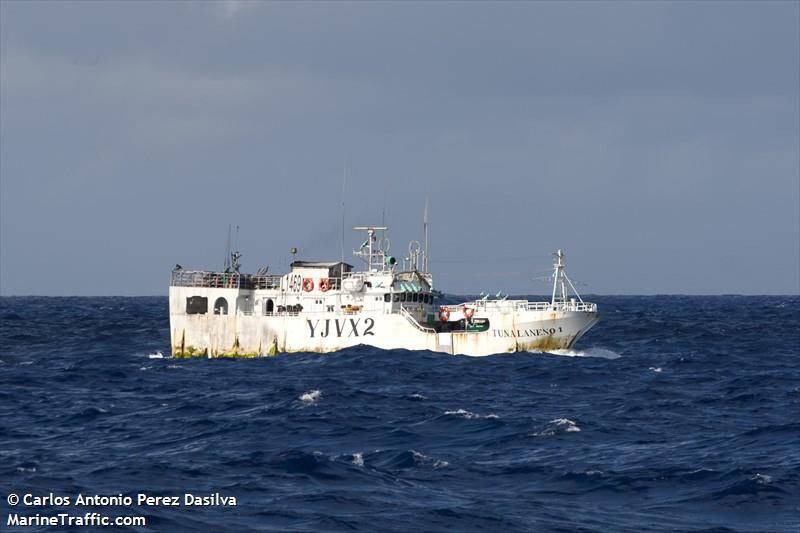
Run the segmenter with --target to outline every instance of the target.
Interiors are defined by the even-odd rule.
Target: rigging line
[[[440,278],[444,276],[460,278],[467,277],[496,276],[505,276],[509,277],[514,276],[520,276],[527,275],[527,272],[521,271],[508,271],[504,272],[492,271],[472,271],[468,272],[460,272],[456,273],[452,272],[440,274]]]

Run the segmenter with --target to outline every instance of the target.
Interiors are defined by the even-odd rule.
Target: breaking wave
[[[307,392],[299,396],[297,399],[306,404],[315,404],[319,400],[322,395],[321,391],[316,389]]]
[[[580,432],[581,428],[572,420],[565,418],[558,418],[552,420],[540,429],[530,434],[531,436],[538,437],[543,437],[552,436],[563,433],[573,433]]]
[[[444,415],[449,415],[458,417],[466,419],[500,419],[496,414],[490,413],[486,415],[480,415],[463,409],[459,409],[454,411],[450,410],[444,412]]]

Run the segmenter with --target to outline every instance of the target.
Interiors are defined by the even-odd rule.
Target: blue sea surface
[[[53,531],[61,528],[7,526],[9,513],[52,515],[66,509],[52,504],[37,508],[8,504],[6,495],[151,495],[218,494],[237,497],[237,507],[95,507],[106,515],[145,515],[148,524],[127,531],[641,531],[798,532],[800,518],[800,297],[605,296],[590,298],[599,304],[603,319],[571,350],[557,354],[519,353],[477,358],[401,350],[385,351],[363,346],[330,354],[294,354],[254,359],[170,359],[167,298],[74,298],[0,297],[0,530]]]

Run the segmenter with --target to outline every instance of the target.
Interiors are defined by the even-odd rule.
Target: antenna
[[[367,232],[367,237],[358,250],[354,250],[354,254],[359,257],[367,263],[367,270],[370,271],[375,267],[385,270],[387,265],[386,261],[387,257],[383,242],[377,248],[377,252],[375,249],[375,243],[376,241],[375,232],[379,230],[385,231],[388,228],[384,226],[357,226],[352,229]],[[393,266],[394,262],[390,264]],[[364,250],[366,247],[366,253]]]
[[[239,225],[235,225],[235,231],[234,250],[230,254],[230,268],[232,272],[239,273],[240,268],[240,264],[241,254],[239,251],[238,241],[239,233]]]
[[[426,197],[424,215],[423,220],[424,242],[425,249],[424,250],[423,266],[423,270],[427,275],[428,271],[428,212],[429,200],[427,195]]]
[[[386,198],[388,186],[388,179],[385,179],[384,187],[383,202],[382,215],[381,226],[386,226],[385,220],[386,210]],[[384,242],[386,237],[385,232],[387,230],[382,230],[382,242]]]
[[[347,164],[346,159],[343,162],[342,188],[341,205],[341,262],[344,263],[345,230],[345,192],[347,172]]]
[[[226,252],[223,267],[223,272],[228,272],[231,266],[230,262],[231,252],[231,226],[229,223],[227,237]]]

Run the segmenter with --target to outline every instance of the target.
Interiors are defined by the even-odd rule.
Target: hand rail
[[[597,304],[577,301],[560,302],[560,301],[554,303],[548,301],[534,302],[530,302],[526,300],[477,300],[454,306],[450,306],[457,308],[463,305],[473,306],[479,309],[487,310],[492,309],[501,309],[523,311],[561,311],[584,312],[597,312]]]
[[[281,275],[262,275],[231,273],[224,272],[176,270],[171,273],[170,286],[220,288],[251,289],[271,289],[280,287]]]
[[[435,329],[423,326],[401,305],[400,308],[400,314],[408,320],[410,324],[419,330],[426,333],[436,333]]]

